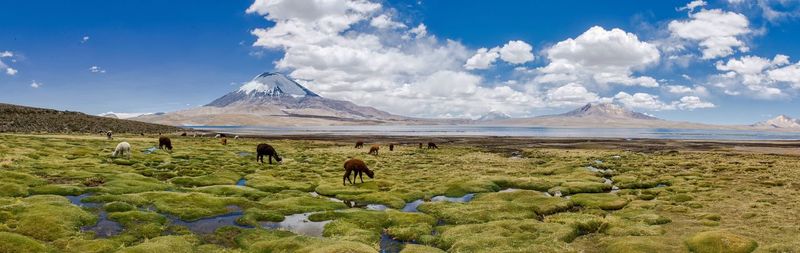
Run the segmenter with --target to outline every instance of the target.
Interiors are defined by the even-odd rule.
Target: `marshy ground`
[[[229,139],[226,147],[214,138],[172,137],[174,152],[156,150],[158,136],[116,136],[114,140],[88,135],[22,135],[0,134],[0,252],[379,252],[708,252],[800,252],[800,156],[796,142],[704,142],[641,140],[583,140],[462,138],[436,139],[439,150],[418,149],[418,143],[428,140],[404,138],[331,137],[272,139]],[[349,156],[363,159],[375,172],[375,178],[355,185],[342,185],[343,163]],[[256,164],[255,145],[264,142],[273,145],[283,157],[283,164]],[[131,159],[114,159],[109,156],[119,141],[131,142],[134,151]],[[353,149],[354,141],[360,138],[370,144],[383,144],[379,156],[366,155],[367,149]],[[385,145],[400,142],[391,153]]]

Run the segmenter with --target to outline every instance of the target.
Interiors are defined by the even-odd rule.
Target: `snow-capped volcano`
[[[148,115],[136,118],[137,120],[174,125],[321,125],[362,123],[371,124],[395,121],[408,121],[413,119],[388,113],[371,107],[362,106],[346,101],[325,98],[315,93],[283,74],[267,72],[259,75],[236,89],[204,106],[160,115]]]
[[[800,128],[800,120],[792,118],[788,116],[784,115],[780,115],[775,118],[760,122],[751,125],[755,127],[770,128]]]
[[[582,107],[566,113],[555,116],[570,117],[600,117],[605,118],[628,119],[641,119],[648,120],[657,118],[642,113],[631,111],[618,105],[610,103],[589,103]]]
[[[243,100],[248,100],[268,98],[283,97],[299,98],[310,97],[321,97],[298,83],[284,75],[279,73],[274,73],[266,72],[257,76],[250,81],[241,86],[238,90],[232,92],[211,102],[207,106],[223,107],[235,102]]]

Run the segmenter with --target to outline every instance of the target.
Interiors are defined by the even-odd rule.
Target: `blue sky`
[[[612,102],[668,119],[728,124],[747,124],[781,114],[799,116],[800,50],[796,45],[800,31],[798,1],[741,0],[691,1],[507,1],[491,4],[481,1],[390,1],[344,0],[246,1],[10,1],[0,11],[0,102],[79,111],[94,114],[110,111],[131,113],[169,111],[204,105],[265,70],[285,73],[326,97],[349,100],[399,114],[428,117],[476,117],[494,109],[519,117],[564,112],[587,102]]]

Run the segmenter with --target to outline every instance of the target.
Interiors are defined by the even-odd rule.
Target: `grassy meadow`
[[[222,146],[218,139],[171,136],[174,151],[147,150],[157,145],[158,136],[116,136],[114,141],[98,135],[25,135],[1,134],[0,139],[0,252],[371,252],[384,251],[421,252],[800,252],[800,180],[800,156],[722,150],[637,152],[603,148],[546,147],[542,148],[519,147],[515,152],[467,144],[439,143],[439,150],[419,149],[416,144],[396,146],[392,153],[384,143],[378,156],[367,155],[368,148],[353,149],[354,140],[339,141],[228,139],[228,145]],[[286,230],[269,228],[263,224],[280,222],[293,214],[308,214],[309,222],[325,222],[321,236],[297,234]],[[343,164],[348,157],[362,158],[375,173],[375,179],[364,177],[364,183],[342,186]],[[237,212],[234,224],[203,233],[183,224]],[[256,164],[254,147],[263,141],[274,146],[284,159],[282,164]],[[131,160],[109,156],[119,141],[128,141],[134,149]],[[92,229],[102,221],[115,224],[118,230],[106,235]],[[465,202],[430,201],[438,196],[459,197],[474,193],[474,198]],[[403,211],[406,204],[422,199],[415,211]],[[371,210],[366,204],[382,205],[387,210]],[[400,246],[391,250],[384,248],[388,240]]]

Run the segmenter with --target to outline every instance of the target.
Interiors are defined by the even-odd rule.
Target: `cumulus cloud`
[[[15,69],[7,65],[7,64],[3,62],[3,58],[10,58],[14,57],[14,53],[10,51],[0,51],[0,71],[2,71],[6,73],[6,75],[12,76],[19,72]]]
[[[547,103],[556,106],[577,106],[602,100],[597,94],[588,90],[583,86],[577,83],[571,83],[548,90],[546,94]]]
[[[689,20],[673,20],[668,25],[671,36],[682,39],[697,42],[702,49],[702,59],[713,59],[727,56],[733,54],[735,48],[744,53],[750,49],[739,37],[751,33],[748,19],[743,15],[738,13],[723,11],[719,9],[706,10],[704,9],[696,13],[689,13]]]
[[[758,98],[767,99],[781,98],[787,95],[780,85],[787,84],[795,88],[800,87],[800,80],[792,79],[792,75],[800,75],[796,65],[785,66],[790,63],[788,56],[778,54],[772,59],[763,58],[756,56],[744,56],[737,59],[733,58],[726,61],[718,61],[715,65],[716,69],[724,73],[712,77],[715,86],[721,88],[727,95],[745,95]]]
[[[495,61],[499,58],[506,62],[513,64],[521,64],[532,61],[534,58],[532,51],[534,47],[520,40],[514,40],[509,42],[501,47],[495,47],[491,49],[483,48],[478,49],[474,55],[468,59],[464,66],[465,68],[470,70],[475,69],[489,69]]]
[[[656,46],[646,42],[640,41],[636,35],[616,28],[609,30],[596,26],[591,28],[576,38],[564,40],[545,50],[546,55],[550,62],[547,66],[538,69],[543,74],[536,77],[536,82],[547,83],[585,81],[604,85],[608,84],[637,85],[648,87],[655,87],[659,86],[658,82],[650,76],[633,76],[633,71],[643,69],[659,61],[660,53]]]
[[[653,111],[670,110],[690,110],[708,108],[715,108],[714,104],[709,102],[703,101],[697,96],[685,96],[676,101],[669,102],[669,103],[661,101],[658,96],[646,93],[637,93],[631,94],[624,92],[620,92],[614,96],[614,100],[619,103],[628,108],[649,110]]]
[[[525,42],[520,40],[513,40],[515,41],[510,41],[501,48],[499,50],[500,58],[505,61],[514,64],[522,64],[534,60],[534,56],[532,53],[533,47]]]
[[[404,24],[399,22],[393,21],[389,15],[387,14],[382,14],[371,19],[370,24],[372,26],[381,29],[394,29],[405,28],[408,27]]]
[[[253,29],[252,34],[257,37],[254,47],[283,51],[283,57],[276,61],[275,67],[323,96],[347,100],[401,114],[428,117],[469,117],[482,115],[491,108],[523,114],[535,107],[543,106],[531,92],[514,89],[508,84],[487,83],[479,76],[469,73],[469,69],[487,68],[498,59],[515,63],[526,62],[533,58],[531,47],[523,42],[512,42],[496,49],[481,49],[473,51],[456,41],[438,38],[429,34],[424,24],[406,24],[391,18],[395,10],[386,8],[379,3],[363,0],[274,0],[268,1],[257,0],[248,8],[247,12],[261,15],[275,24],[269,27]],[[482,56],[472,57],[473,52]]]
[[[35,89],[41,87],[42,85],[42,84],[38,82],[37,83],[34,79],[30,85],[30,87],[34,88]]]
[[[473,56],[468,59],[464,66],[465,68],[470,70],[475,69],[486,69],[490,68],[500,55],[497,48],[490,49],[484,48],[479,48]]]

